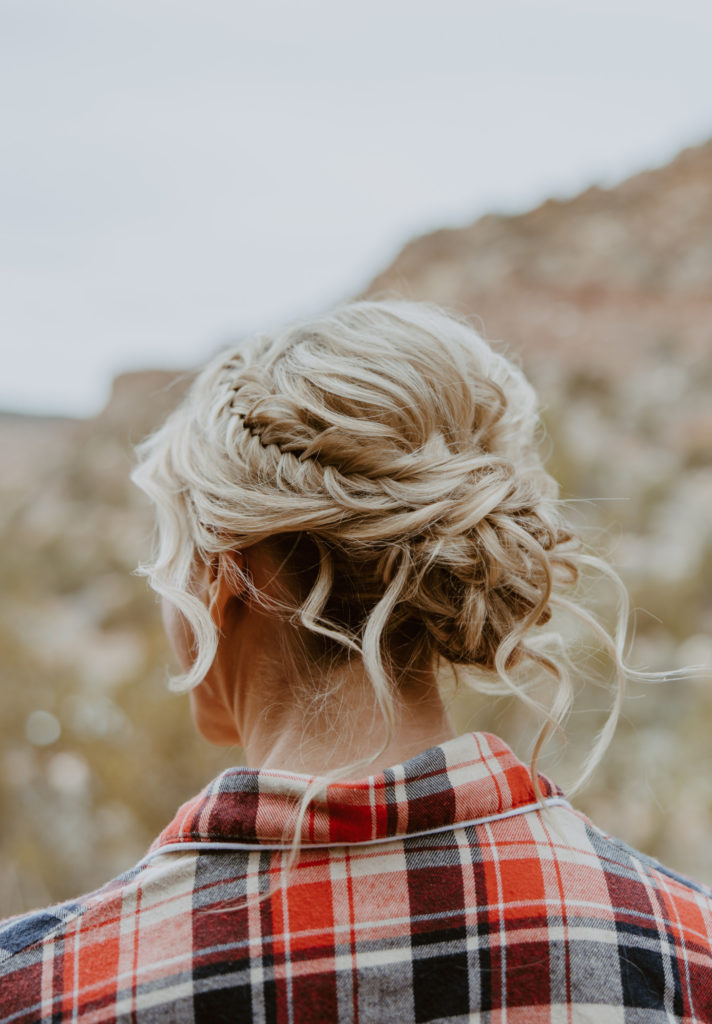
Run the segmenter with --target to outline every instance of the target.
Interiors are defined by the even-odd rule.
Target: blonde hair
[[[540,425],[535,393],[519,368],[483,340],[470,325],[430,305],[397,300],[348,304],[326,315],[221,352],[199,375],[185,401],[139,450],[140,462],[133,478],[156,504],[159,542],[155,559],[143,568],[155,590],[179,608],[193,630],[195,657],[190,671],[173,683],[180,689],[198,685],[213,662],[219,636],[208,609],[190,587],[196,561],[230,563],[229,554],[263,542],[274,545],[303,585],[290,611],[310,664],[330,665],[352,652],[362,656],[377,704],[390,728],[397,696],[399,665],[432,664],[437,657],[484,672],[491,691],[515,694],[543,715],[544,721],[533,755],[532,769],[547,733],[562,723],[573,699],[567,658],[541,630],[557,607],[572,612],[595,632],[614,660],[618,681],[614,708],[582,774],[588,774],[610,740],[623,696],[626,594],[614,573],[584,551],[564,521],[556,484],[545,470],[538,448]],[[613,578],[620,594],[619,631],[612,637],[577,600],[575,585],[582,567],[596,567]],[[531,681],[542,674],[555,684],[548,706],[530,696]],[[319,676],[328,691],[329,673]]]

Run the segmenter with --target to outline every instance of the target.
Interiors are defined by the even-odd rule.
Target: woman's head
[[[387,718],[402,666],[431,664],[437,656],[496,674],[511,687],[510,670],[531,659],[559,676],[559,670],[528,643],[529,630],[550,618],[552,594],[576,578],[572,537],[560,521],[556,486],[544,470],[537,450],[538,415],[535,394],[518,368],[481,339],[470,326],[429,305],[399,301],[351,303],[331,313],[221,352],[200,374],[183,404],[142,448],[135,479],[157,504],[160,542],[157,558],[148,569],[153,586],[184,614],[194,637],[195,660],[183,679],[187,687],[201,682],[215,654],[218,633],[205,600],[194,591],[196,565],[212,564],[251,591],[252,600],[270,600],[293,617],[294,650],[326,680],[325,668],[357,654],[363,657],[378,702]],[[231,556],[253,549],[268,550],[284,584],[279,601],[257,592]]]

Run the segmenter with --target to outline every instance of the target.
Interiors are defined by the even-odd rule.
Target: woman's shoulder
[[[592,885],[594,877],[604,892],[618,927],[629,931],[664,927],[667,936],[675,936],[676,941],[697,943],[708,964],[712,953],[712,889],[703,883],[689,878],[600,828],[582,813],[570,808],[560,810],[568,821],[566,846],[578,866],[579,876]]]
[[[92,911],[101,911],[114,903],[122,901],[145,867],[141,863],[113,879],[98,889],[77,898],[10,917],[0,922],[0,975],[12,966],[10,962],[19,954],[28,954],[31,949],[40,948],[45,942],[53,940],[74,928],[79,920]]]

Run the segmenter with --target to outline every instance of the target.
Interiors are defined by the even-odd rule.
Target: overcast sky
[[[146,366],[184,366],[198,363],[223,340],[327,305],[356,292],[415,234],[437,227],[467,223],[487,210],[522,210],[550,195],[568,196],[592,183],[611,184],[712,135],[712,2],[619,0],[428,0],[249,0],[3,0],[0,10],[0,203],[0,310],[3,344],[0,408],[86,415],[102,407],[114,372]]]

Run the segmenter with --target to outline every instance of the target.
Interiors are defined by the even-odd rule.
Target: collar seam
[[[573,811],[573,807],[564,796],[554,795],[543,800],[517,806],[496,813],[462,821],[452,821],[440,826],[409,832],[398,833],[361,840],[339,840],[321,843],[305,842],[300,844],[300,851],[335,848],[358,847],[397,842],[484,824],[545,809],[554,806],[562,806]],[[145,862],[160,853],[183,850],[227,850],[250,852],[288,851],[292,849],[292,842],[271,842],[230,840],[222,837],[199,840],[184,840],[178,839],[160,844],[150,851],[141,863]]]

